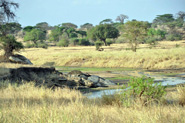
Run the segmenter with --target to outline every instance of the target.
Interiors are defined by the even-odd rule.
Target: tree
[[[16,15],[15,14],[13,10],[18,8],[19,7],[18,3],[15,3],[11,1],[5,0],[1,0],[0,3],[0,22],[1,20],[0,25],[0,40],[1,46],[5,53],[4,52],[4,56],[5,60],[8,60],[9,56],[10,56],[14,53],[12,52],[15,51],[22,49],[23,47],[22,43],[16,41],[15,37],[11,35],[10,34],[18,29],[18,27],[20,27],[21,26],[15,23],[9,23],[8,25],[7,21],[12,20],[14,19]]]
[[[37,23],[35,27],[38,29],[43,30],[41,31],[46,31],[50,29],[50,27],[48,23],[46,22],[39,22],[41,23]]]
[[[76,29],[78,26],[72,23],[62,23],[62,27],[72,28]]]
[[[94,38],[94,36],[98,39],[104,42],[105,46],[107,46],[106,39],[109,38],[117,38],[119,36],[119,32],[116,28],[109,24],[102,24],[104,25],[99,25],[95,27],[96,28],[92,31],[93,35],[92,33],[92,38]]]
[[[34,29],[29,32],[26,32],[25,36],[24,37],[24,41],[33,41],[33,42],[37,47],[37,41],[41,40],[39,41],[41,41],[45,40],[46,36],[46,35],[47,34],[42,31],[38,29]]]
[[[82,31],[80,30],[75,32],[79,34],[83,37],[82,38],[85,36],[87,36],[87,32],[86,31]]]
[[[101,21],[100,24],[113,24],[113,23],[112,19],[105,19]]]
[[[184,21],[185,17],[185,12],[181,11],[180,10],[177,14],[177,19],[182,20],[180,21]]]
[[[117,16],[116,21],[120,21],[121,24],[124,24],[124,20],[130,18],[126,15],[122,14],[119,15],[121,16]]]
[[[33,26],[27,26],[23,28],[23,31],[28,32],[29,32],[36,27]]]
[[[172,14],[166,14],[162,15],[157,15],[157,16],[153,21],[153,23],[160,24],[164,24],[165,23],[174,21],[176,19],[174,19]]]
[[[147,36],[148,22],[136,21],[129,21],[125,23],[124,28],[124,35],[123,35],[128,41],[131,46],[132,51],[136,52],[137,47],[139,43],[140,42]]]
[[[15,34],[22,29],[21,25],[20,24],[15,22],[10,22],[12,23],[6,23],[1,25],[0,28],[1,32],[5,35],[8,34],[13,34],[11,35]],[[6,33],[7,34],[5,34],[5,33]]]
[[[83,30],[86,29],[84,30],[88,30],[92,28],[93,28],[93,24],[87,23],[84,24],[79,27]]]
[[[18,51],[23,48],[23,47],[22,43],[16,41],[15,37],[12,35],[8,35],[4,36],[1,36],[0,39],[1,44],[2,48],[5,52],[5,54],[4,54],[6,61],[13,53],[13,51]]]
[[[1,12],[0,13],[3,17],[5,19],[9,19],[7,20],[14,19],[16,15],[15,14],[12,9],[12,8],[16,9],[19,8],[19,4],[17,3],[11,2],[13,1],[5,0],[1,0],[0,3],[0,8]]]

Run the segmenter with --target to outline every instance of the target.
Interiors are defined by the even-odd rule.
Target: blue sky
[[[116,17],[122,14],[128,15],[130,20],[134,19],[139,20],[152,22],[153,19],[158,15],[166,14],[170,13],[171,14],[175,14],[180,11],[184,11],[185,13],[185,0],[14,0],[14,2],[18,2],[20,4],[20,8],[16,10],[17,17],[17,21],[23,26],[27,26],[29,25],[33,26],[40,22],[46,22],[50,25],[52,26],[57,25],[63,23],[70,22],[75,24],[79,26],[85,23],[92,23],[93,25],[97,25],[101,21],[105,19],[111,19],[115,22]]]

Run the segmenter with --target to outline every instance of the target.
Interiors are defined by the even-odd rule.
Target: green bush
[[[38,43],[37,46],[38,48],[42,48],[47,49],[48,47],[48,45],[46,43],[42,42],[40,43]]]
[[[103,43],[104,42],[98,41],[95,42],[96,50],[98,50],[102,47]]]
[[[31,48],[36,47],[35,44],[27,42],[25,45],[26,48]]]
[[[157,38],[153,37],[147,37],[145,40],[146,43],[149,44],[150,48],[155,47],[157,44]]]
[[[182,36],[178,34],[170,34],[166,36],[166,39],[171,41],[182,40]]]
[[[69,43],[69,40],[64,38],[65,39],[61,39],[57,44],[57,46],[62,47],[68,47]]]
[[[79,39],[79,43],[78,44],[82,46],[86,46],[90,45],[90,43],[88,39]]]
[[[70,39],[69,44],[73,46],[75,46],[79,43],[79,39],[73,38],[74,39]]]
[[[154,83],[154,79],[152,78],[148,78],[143,76],[143,77],[136,78],[136,77],[131,78],[128,84],[128,90],[127,90],[122,93],[125,96],[123,97],[129,98],[133,98],[135,100],[140,99],[144,104],[148,104],[146,103],[156,100],[154,101],[159,101],[164,95],[166,93],[165,90],[166,87],[161,85],[161,83]]]
[[[111,39],[107,39],[106,42],[109,47],[111,44],[113,44],[113,41]]]

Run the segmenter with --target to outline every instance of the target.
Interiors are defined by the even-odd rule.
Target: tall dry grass
[[[0,89],[0,122],[5,123],[3,122],[10,123],[19,123],[21,122],[28,123],[32,122],[37,123],[66,123],[75,122],[88,123],[90,122],[95,123],[99,122],[104,123],[125,123],[138,122],[147,123],[152,122],[150,123],[179,122],[185,122],[185,108],[175,104],[165,105],[155,105],[146,107],[142,107],[138,104],[135,104],[135,106],[129,107],[120,107],[112,105],[97,104],[95,100],[91,100],[87,99],[81,95],[78,91],[66,89],[59,89],[55,91],[41,87],[42,88],[33,87],[35,86],[30,83],[18,87],[10,85],[4,88]]]
[[[103,47],[106,49],[102,52],[96,51],[94,46],[90,46],[70,47],[51,47],[47,49],[35,48],[25,49],[21,51],[21,54],[25,56],[30,59],[33,63],[35,65],[40,66],[46,64],[51,64],[55,66],[70,66],[93,67],[122,67],[145,68],[153,68],[157,69],[176,68],[180,68],[185,67],[185,45],[184,41],[173,42],[169,42],[165,41],[167,42],[160,42],[157,47],[151,49],[150,50],[146,44],[141,44],[139,48],[136,53],[131,51],[132,50],[127,50],[125,49],[129,47],[128,44],[113,44],[112,46],[108,47]],[[178,49],[176,46],[177,43],[180,47]]]
[[[105,51],[101,52],[97,51],[96,52],[94,47],[76,47],[58,48],[56,47],[47,49],[26,49],[26,50],[22,52],[22,54],[29,58],[35,65],[42,65],[46,63],[47,62],[53,62],[55,66],[72,66],[93,67],[123,67],[144,68],[153,68],[157,69],[174,68],[180,68],[185,67],[185,63],[184,65],[185,59],[185,47],[175,48],[177,47],[175,47],[168,49],[157,48],[151,49],[146,48],[138,49],[136,53],[131,51],[132,50],[126,50],[124,49],[125,45],[121,44],[117,45],[113,45],[110,47],[104,47]]]

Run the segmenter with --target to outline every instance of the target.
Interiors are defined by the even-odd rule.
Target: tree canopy
[[[111,25],[109,24],[104,24],[102,25],[102,24],[95,27],[94,28],[91,32],[93,34],[89,34],[91,35],[91,38],[96,38],[104,42],[104,43],[107,47],[106,39],[109,38],[117,38],[119,36],[119,32],[118,29],[117,29]]]
[[[148,24],[148,22],[138,21],[127,21],[129,22],[125,23],[124,28],[124,37],[127,39],[131,46],[131,48],[135,53],[137,48],[137,47],[139,43],[140,42],[147,36]]]

